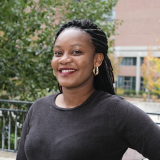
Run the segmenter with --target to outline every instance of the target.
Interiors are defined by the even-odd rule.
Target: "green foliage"
[[[139,91],[138,95],[139,94],[140,95],[144,95],[142,94],[147,92],[143,91]]]
[[[123,95],[125,91],[123,88],[117,88],[117,95]]]
[[[112,7],[116,4],[117,0],[100,1],[94,0],[83,0],[82,2],[55,0],[45,0],[41,1],[27,0],[0,0],[0,58],[0,98],[8,99],[8,98],[34,101],[35,100],[45,95],[54,89],[56,92],[57,88],[57,79],[53,76],[52,69],[50,64],[53,56],[53,42],[54,36],[60,25],[74,18],[78,19],[82,19],[86,18],[95,22],[104,30],[108,37],[115,34],[115,24],[117,24],[117,21],[107,22],[104,15],[111,15]],[[113,45],[113,40],[108,43],[111,48]]]
[[[131,96],[136,95],[136,91],[134,90],[125,90],[124,93],[124,95],[130,96],[131,94]]]
[[[150,95],[154,95],[160,97],[160,95],[157,93],[150,91]]]
[[[158,93],[155,93],[150,91],[149,93],[150,95],[154,95],[160,97]],[[148,94],[148,92],[143,91],[139,91],[139,95],[143,95],[143,93]]]

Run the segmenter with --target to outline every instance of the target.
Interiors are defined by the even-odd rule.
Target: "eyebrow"
[[[76,46],[80,46],[85,47],[81,44],[74,44],[70,46],[72,46],[72,47]]]
[[[81,44],[74,44],[70,46],[72,47],[76,46],[80,46],[85,47]],[[55,45],[54,48],[61,48],[61,46],[57,45]]]
[[[61,48],[61,46],[55,45],[54,48]]]

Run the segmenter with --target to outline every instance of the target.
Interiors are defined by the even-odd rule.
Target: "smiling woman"
[[[129,147],[136,150],[141,153],[146,157],[152,160],[160,160],[160,128],[141,110],[122,98],[115,95],[113,85],[114,79],[112,66],[107,54],[108,50],[107,39],[105,33],[93,23],[87,20],[73,20],[63,25],[62,25],[56,35],[54,45],[54,55],[51,64],[59,84],[60,93],[41,98],[32,105],[27,115],[24,125],[18,152],[17,156],[17,160],[120,160],[125,152]]]
[[[54,56],[52,60],[52,66],[54,70],[55,75],[60,85],[61,87],[62,85],[63,90],[67,90],[67,89],[71,90],[78,87],[81,88],[84,86],[88,86],[91,83],[93,88],[93,82],[94,76],[92,71],[94,66],[94,59],[95,50],[93,45],[91,42],[90,38],[87,34],[82,32],[81,30],[73,28],[69,28],[71,29],[64,30],[58,37],[55,43],[54,50]],[[103,54],[98,53],[100,57],[100,54],[102,58],[101,62],[99,60],[99,64],[95,64],[99,67],[102,62]]]

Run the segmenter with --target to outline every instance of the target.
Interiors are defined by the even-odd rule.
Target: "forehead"
[[[65,44],[80,43],[88,45],[92,45],[93,48],[91,37],[89,34],[82,30],[78,28],[68,28],[66,29],[60,33],[60,34],[57,39],[55,43],[55,45],[58,44],[58,45]]]

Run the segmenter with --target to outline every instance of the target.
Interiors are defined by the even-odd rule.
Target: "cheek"
[[[58,60],[55,60],[57,59],[53,57],[51,63],[51,67],[52,65],[53,70],[56,70],[58,66]]]
[[[90,58],[86,57],[85,59],[81,60],[79,60],[79,64],[80,68],[82,68],[84,72],[91,72],[93,68],[94,64],[94,62],[92,58]]]

